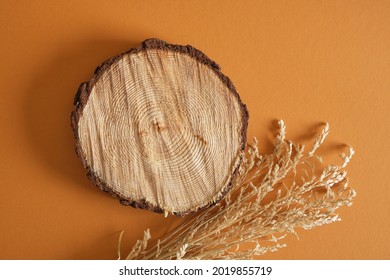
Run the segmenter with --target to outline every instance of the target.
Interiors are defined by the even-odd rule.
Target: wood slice
[[[190,46],[173,45],[157,39],[150,39],[143,42],[141,46],[109,59],[96,69],[95,74],[89,82],[82,83],[75,98],[75,108],[71,116],[73,129],[76,139],[76,151],[93,182],[101,189],[120,199],[122,204],[155,211],[182,215],[216,203],[228,190],[240,164],[246,142],[246,133],[248,121],[248,112],[229,78],[222,74],[218,65],[201,52]]]

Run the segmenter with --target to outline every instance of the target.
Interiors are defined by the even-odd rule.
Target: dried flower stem
[[[312,148],[308,153],[304,152],[305,147],[294,143],[285,139],[286,128],[283,121],[279,121],[279,133],[276,138],[274,150],[272,154],[261,156],[258,149],[258,143],[256,139],[249,145],[238,175],[233,183],[231,192],[220,202],[216,206],[208,208],[192,215],[170,233],[158,240],[156,244],[148,249],[148,242],[151,237],[149,230],[145,231],[143,240],[138,240],[126,259],[250,259],[257,255],[262,255],[286,246],[279,241],[289,233],[296,234],[295,228],[308,229],[340,220],[335,211],[341,206],[350,206],[355,195],[355,191],[348,186],[345,169],[355,151],[350,146],[348,154],[340,154],[342,161],[340,165],[330,165],[323,167],[321,156],[315,156],[316,151],[324,141],[329,132],[328,123],[315,140]]]

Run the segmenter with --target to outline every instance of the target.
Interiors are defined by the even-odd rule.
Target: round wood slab
[[[73,129],[76,139],[76,149],[90,178],[101,189],[120,199],[122,204],[159,212],[173,213],[180,215],[212,205],[222,198],[228,190],[240,164],[246,142],[246,135],[248,120],[248,112],[229,78],[222,74],[218,65],[204,54],[191,46],[172,45],[157,39],[150,39],[143,42],[139,48],[132,49],[108,60],[95,70],[95,74],[89,82],[82,83],[75,98],[75,108],[71,116]]]

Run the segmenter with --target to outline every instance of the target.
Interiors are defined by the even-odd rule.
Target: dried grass
[[[329,131],[328,123],[318,136],[309,152],[304,151],[305,147],[294,143],[285,139],[285,126],[283,121],[279,121],[279,132],[275,140],[275,146],[272,154],[261,156],[258,149],[258,143],[256,139],[249,145],[238,175],[233,183],[231,192],[217,205],[194,214],[152,246],[149,246],[151,235],[148,229],[144,233],[144,238],[136,242],[126,259],[250,259],[257,255],[262,255],[268,252],[272,252],[286,246],[280,241],[289,233],[297,235],[295,230],[299,228],[308,229],[341,220],[335,210],[342,206],[350,206],[355,195],[355,191],[349,187],[345,169],[355,151],[349,146],[349,154],[341,154],[341,163],[337,165],[324,165],[321,157],[315,154],[317,149],[324,141]],[[118,246],[118,254],[120,259],[120,249],[121,235]]]

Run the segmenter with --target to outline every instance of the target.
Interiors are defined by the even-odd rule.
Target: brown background
[[[119,230],[126,230],[124,250],[128,249],[148,226],[154,235],[161,234],[170,223],[181,219],[174,217],[166,219],[159,215],[123,206],[91,185],[74,151],[74,142],[69,119],[74,95],[80,83],[90,78],[95,67],[109,57],[136,46],[145,38],[156,37],[178,44],[190,44],[203,51],[220,64],[224,73],[232,79],[250,112],[249,137],[258,136],[263,153],[270,151],[275,119],[285,119],[289,139],[305,141],[317,131],[320,123],[327,120],[332,128],[327,144],[319,152],[330,155],[337,154],[346,142],[354,147],[357,152],[349,167],[350,183],[359,193],[353,207],[339,210],[343,221],[309,231],[300,230],[300,239],[287,238],[288,247],[263,258],[281,259],[390,259],[389,193],[389,158],[390,58],[390,1],[100,1],[88,1],[2,1],[0,12],[1,93],[0,98],[0,189],[0,259],[116,259],[116,247]]]

